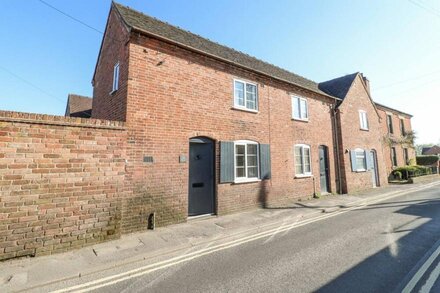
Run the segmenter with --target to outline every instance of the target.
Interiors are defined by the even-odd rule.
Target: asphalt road
[[[429,189],[405,195],[348,212],[287,231],[203,256],[134,278],[101,287],[92,292],[264,292],[399,292],[405,289],[415,292],[440,292],[440,256],[435,253],[440,253],[440,187],[436,186]]]

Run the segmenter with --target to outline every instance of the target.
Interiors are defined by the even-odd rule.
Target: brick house
[[[183,30],[113,2],[94,75],[93,118],[125,121],[129,131],[127,170],[126,180],[130,186],[123,226],[128,231],[136,231],[153,212],[157,215],[158,223],[163,224],[185,221],[188,216],[202,214],[222,214],[252,208],[261,205],[282,205],[296,198],[330,192],[346,193],[387,184],[389,151],[384,148],[384,125],[380,110],[371,97],[368,80],[359,72],[318,84],[290,72]],[[191,155],[198,150],[211,159],[205,167]],[[210,149],[206,154],[202,146]],[[202,198],[209,193],[211,199]]]
[[[355,73],[320,83],[320,89],[342,100],[338,103],[336,114],[339,155],[341,164],[340,173],[343,193],[352,192],[378,186],[382,186],[387,184],[387,177],[386,166],[384,162],[384,157],[382,127],[381,119],[379,111],[370,94],[369,80],[360,73]]]
[[[70,94],[69,93],[66,107],[65,116],[70,117],[90,118],[91,117],[92,105],[92,98],[74,94]]]
[[[391,161],[390,151],[384,143],[388,133],[385,114],[392,113],[394,119],[402,117],[405,131],[411,131],[410,115],[373,102],[370,93],[368,80],[359,72],[319,84],[278,67],[178,28],[116,3],[112,3],[93,78],[93,99],[69,94],[65,117],[35,114],[0,111],[0,220],[0,260],[19,256],[50,254],[117,238],[122,234],[146,229],[150,219],[154,219],[158,226],[186,221],[188,217],[209,214],[219,215],[263,206],[271,208],[286,207],[298,198],[329,193],[344,193],[386,185]],[[402,154],[396,153],[399,165],[403,162]],[[414,152],[409,150],[407,159],[414,158]]]
[[[165,23],[113,2],[93,80],[94,92],[92,118],[126,121],[129,134],[126,181],[130,188],[121,227],[127,231],[140,229],[150,214],[155,211],[159,225],[185,221],[188,215],[209,214],[222,214],[263,205],[276,205],[283,204],[295,197],[311,196],[319,193],[336,192],[336,179],[334,153],[332,111],[338,99],[321,91],[316,83],[272,65]]]
[[[412,139],[412,130],[411,121],[412,115],[403,112],[378,103],[376,105],[383,123],[382,124],[382,129],[384,144],[384,157],[388,174],[390,174],[394,168],[410,164],[410,160],[416,158],[415,150],[411,141]]]

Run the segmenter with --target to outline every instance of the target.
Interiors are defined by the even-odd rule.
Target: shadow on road
[[[351,212],[379,208],[402,206],[398,203],[406,203],[406,207],[394,212],[397,213],[419,217],[397,227],[392,227],[384,233],[389,235],[389,242],[387,247],[369,257],[317,290],[316,292],[394,292],[396,289],[401,290],[407,281],[403,278],[408,275],[415,265],[432,247],[440,238],[440,200],[434,199],[424,199],[424,203],[422,200],[389,202],[380,204],[376,204],[362,209],[355,210]],[[428,221],[414,229],[409,228],[401,230],[404,226],[408,226],[421,217]],[[397,239],[402,232],[409,232],[409,234]],[[378,285],[377,280],[388,280]]]

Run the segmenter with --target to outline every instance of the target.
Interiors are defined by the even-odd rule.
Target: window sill
[[[369,129],[361,128],[359,129],[362,131],[369,131]]]
[[[307,119],[296,118],[292,118],[292,120],[296,121],[305,122],[309,122],[309,121],[308,117]]]
[[[294,179],[295,178],[296,179],[305,178],[309,178],[314,176],[311,174],[306,174],[304,175],[295,175]]]
[[[238,179],[234,181],[234,185],[235,184],[250,183],[259,182],[262,180],[258,178],[249,178],[251,179],[245,178],[247,179]]]
[[[367,170],[365,169],[357,169],[359,170],[355,170],[354,172],[359,173],[367,172]]]
[[[117,89],[112,91],[108,94],[110,95],[114,95],[118,90]]]
[[[233,106],[232,108],[233,110],[237,110],[247,112],[253,113],[255,114],[259,112],[258,110],[254,110],[245,108],[243,107]]]

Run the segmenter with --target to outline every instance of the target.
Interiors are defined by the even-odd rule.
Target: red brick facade
[[[126,123],[129,133],[127,174],[127,180],[133,188],[125,209],[127,213],[123,218],[123,230],[130,231],[146,228],[145,222],[149,213],[156,212],[158,225],[163,225],[186,220],[188,207],[188,163],[179,163],[179,155],[188,155],[189,138],[200,136],[208,137],[216,141],[216,149],[218,154],[220,141],[250,140],[271,145],[272,179],[268,182],[259,182],[239,184],[220,184],[216,179],[216,214],[222,214],[256,207],[261,204],[261,190],[264,183],[267,204],[282,204],[299,197],[312,196],[315,190],[320,190],[319,179],[314,183],[313,177],[295,179],[293,150],[296,143],[303,143],[311,146],[313,175],[318,176],[318,145],[326,145],[330,151],[330,179],[331,191],[336,191],[331,118],[331,106],[335,103],[333,99],[306,91],[292,85],[277,83],[268,79],[180,48],[149,38],[138,36],[130,45],[129,79]],[[233,109],[233,78],[248,80],[258,84],[259,110],[255,113]],[[308,98],[310,118],[308,123],[291,120],[291,94],[296,94]],[[145,164],[142,159],[146,154],[154,157],[154,164]],[[216,158],[216,174],[220,174],[219,157]]]
[[[388,184],[386,166],[384,163],[384,158],[382,124],[379,113],[369,95],[367,87],[359,73],[352,84],[343,102],[338,108],[338,128],[342,179],[343,185],[342,190],[344,193],[353,192],[373,187],[372,171],[365,171],[358,172],[352,170],[352,164],[350,154],[353,150],[358,149],[369,151],[374,150],[377,157],[377,168],[379,180],[378,184],[380,187]],[[368,130],[361,129],[359,111],[364,111],[367,113],[368,125]]]
[[[405,141],[405,135],[402,133],[401,124],[403,122],[405,134],[412,133],[411,116],[393,109],[378,104],[377,108],[381,118],[384,152],[384,156],[387,173],[390,174],[394,168],[404,166],[412,163],[410,159],[414,160],[416,156],[415,149]],[[396,156],[397,166],[393,166],[393,161],[391,148],[394,147],[396,151]],[[387,116],[390,116],[392,120],[392,134],[389,128],[387,118]],[[405,161],[405,157],[404,150],[407,149],[408,155],[407,161]]]
[[[105,35],[102,41],[94,75],[92,80],[93,88],[93,109],[92,117],[98,119],[105,119],[119,121],[125,121],[127,113],[127,94],[128,72],[128,47],[129,35],[127,29],[124,25],[118,14],[112,9],[110,12],[106,28]],[[119,62],[119,88],[117,92],[112,93],[113,75],[114,66]]]
[[[374,150],[377,157],[378,185],[386,185],[391,168],[390,148],[385,142],[388,131],[385,116],[387,111],[394,112],[394,133],[399,134],[398,115],[403,115],[407,132],[411,130],[410,116],[388,108],[384,110],[373,102],[363,78],[358,74],[343,100],[312,89],[234,64],[160,38],[131,31],[115,9],[113,3],[93,78],[93,100],[92,119],[71,118],[0,111],[0,259],[29,255],[38,255],[62,251],[118,237],[122,234],[147,229],[148,219],[154,212],[158,226],[186,221],[188,217],[189,193],[189,164],[190,138],[205,137],[215,142],[215,214],[223,214],[255,208],[262,205],[270,207],[283,207],[302,197],[317,195],[321,192],[319,147],[326,146],[328,161],[328,193],[352,192],[373,187],[371,170],[359,172],[352,170],[351,152],[355,149]],[[244,183],[221,183],[221,143],[246,140],[269,146],[271,177],[267,179]],[[258,111],[245,111],[234,108],[234,78],[256,84],[258,100]],[[295,166],[295,144],[310,146],[310,175],[297,176]],[[292,96],[304,98],[308,105],[308,120],[304,121],[292,119]],[[114,64],[119,64],[119,86],[117,91],[112,91]],[[360,129],[359,110],[367,112],[369,130]],[[403,154],[400,148],[397,153],[399,164],[403,163]],[[411,148],[408,159],[416,156]]]

